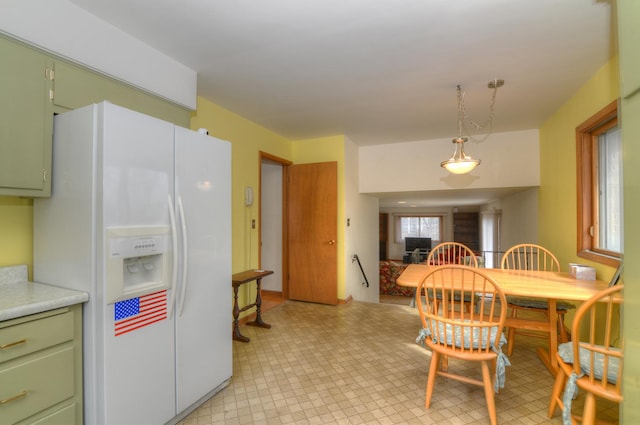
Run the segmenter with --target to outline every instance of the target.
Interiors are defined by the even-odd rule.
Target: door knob
[[[334,240],[330,240],[329,243],[329,245],[333,245],[337,242]]]

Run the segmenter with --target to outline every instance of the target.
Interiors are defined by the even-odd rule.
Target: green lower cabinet
[[[69,406],[63,407],[58,410],[41,418],[34,421],[23,422],[17,425],[25,424],[38,425],[60,425],[73,424],[75,420],[75,416],[77,408],[76,404],[70,404]]]
[[[82,349],[81,322],[82,311],[80,306],[74,306],[0,323],[0,396],[0,424],[82,424]]]

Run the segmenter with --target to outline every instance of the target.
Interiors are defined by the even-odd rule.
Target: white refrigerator
[[[52,197],[34,201],[34,280],[90,293],[83,310],[84,378],[84,418],[87,425],[156,425],[176,421],[228,384],[232,374],[231,246],[231,147],[229,143],[105,102],[57,115],[54,122]]]

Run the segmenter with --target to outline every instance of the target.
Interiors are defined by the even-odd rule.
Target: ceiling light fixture
[[[482,140],[486,139],[491,133],[493,122],[495,100],[498,88],[504,85],[504,80],[498,79],[494,79],[488,83],[488,88],[493,89],[493,94],[490,106],[489,117],[485,123],[481,125],[477,124],[466,115],[464,105],[464,94],[459,84],[457,87],[458,111],[458,137],[452,140],[456,146],[452,157],[448,160],[442,162],[441,166],[454,174],[464,174],[473,170],[481,161],[477,159],[473,159],[464,152],[464,143],[468,141],[468,137],[462,137],[462,132],[465,120],[474,126],[477,131],[488,125],[489,129]]]

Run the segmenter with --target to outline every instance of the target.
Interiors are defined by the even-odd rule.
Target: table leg
[[[548,350],[540,348],[537,349],[538,355],[544,364],[553,376],[556,376],[558,368],[556,353],[558,349],[558,326],[557,303],[555,299],[548,299],[549,338],[549,345]]]
[[[261,279],[256,279],[257,288],[257,292],[255,306],[256,304],[256,319],[253,321],[247,323],[247,325],[265,328],[269,329],[272,326],[262,321],[261,314]]]
[[[239,312],[240,312],[238,304],[238,286],[234,285],[233,287],[234,293],[234,301],[233,314],[234,318],[233,327],[233,331],[232,335],[234,340],[245,342],[249,342],[251,338],[241,335],[239,329],[238,320],[239,316]]]

